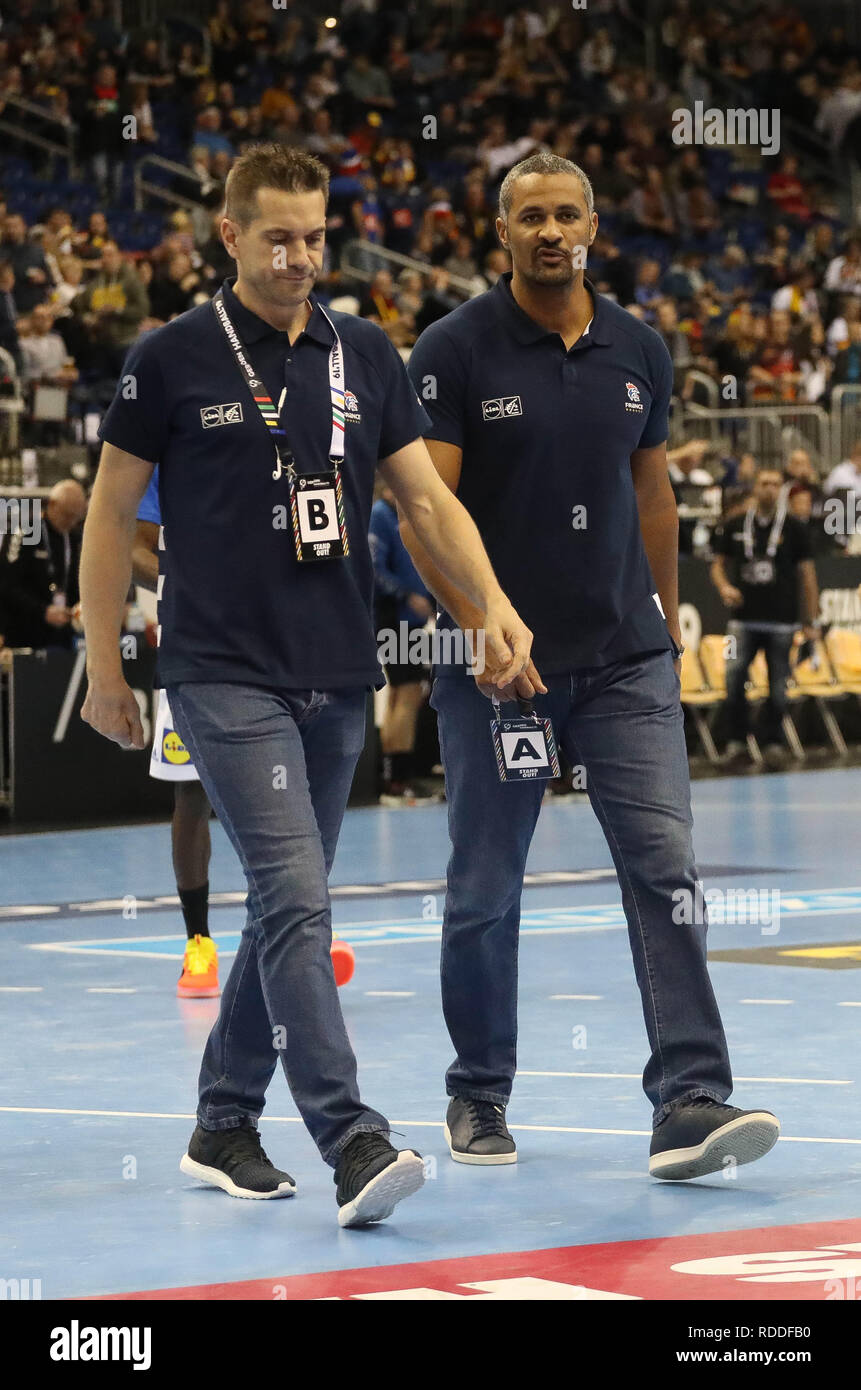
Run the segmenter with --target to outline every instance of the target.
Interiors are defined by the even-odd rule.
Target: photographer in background
[[[732,763],[746,756],[750,713],[745,691],[749,665],[760,650],[765,651],[770,693],[763,714],[762,734],[766,761],[777,766],[783,761],[782,722],[787,710],[786,686],[793,636],[801,621],[806,638],[817,638],[818,587],[809,536],[805,525],[790,513],[786,488],[779,469],[761,468],[755,478],[752,502],[743,515],[724,522],[712,538],[715,555],[709,574],[725,606],[734,611],[726,631],[735,639],[734,652],[727,665],[727,710],[730,724],[726,758]]]

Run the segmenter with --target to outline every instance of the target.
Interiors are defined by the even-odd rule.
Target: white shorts
[[[150,777],[170,782],[193,781],[199,779],[188,752],[174,728],[166,692],[162,687],[159,692],[159,700],[150,763]]]

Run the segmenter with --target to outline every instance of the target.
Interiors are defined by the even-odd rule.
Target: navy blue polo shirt
[[[533,656],[543,675],[605,664],[642,652],[672,648],[642,541],[630,463],[631,453],[666,441],[673,374],[670,356],[658,334],[586,283],[594,302],[594,317],[587,333],[568,351],[560,335],[537,324],[514,302],[508,273],[487,291],[426,328],[412,352],[408,372],[433,422],[427,437],[461,447],[463,463],[457,495],[475,520],[501,586],[534,634]],[[440,625],[454,626],[446,613]]]
[[[429,426],[398,353],[378,325],[343,313],[328,311],[342,341],[346,403],[343,489],[350,554],[345,559],[299,563],[295,552],[286,475],[273,479],[277,459],[272,439],[209,302],[140,337],[127,357],[118,391],[101,425],[100,438],[159,467],[159,501],[164,533],[158,674],[161,685],[190,681],[231,681],[287,688],[333,688],[382,684],[372,618],[373,569],[367,537],[376,463],[424,434]],[[314,297],[309,322],[295,343],[238,302],[228,279],[223,287],[227,311],[270,398],[277,403],[286,385],[282,418],[298,473],[328,469],[332,417],[327,363],[334,336]],[[273,526],[285,509],[286,530]]]

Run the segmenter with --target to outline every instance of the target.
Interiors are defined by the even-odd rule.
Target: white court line
[[[130,1112],[111,1110],[95,1110],[64,1108],[0,1106],[0,1113],[86,1116],[101,1117],[171,1119],[196,1120],[195,1113],[157,1112]],[[511,1130],[553,1133],[590,1134],[651,1137],[652,1131],[627,1129],[515,1124],[510,1126]],[[833,1138],[792,1136],[780,1135],[780,1141],[820,1144],[842,1144],[861,1145],[861,1138]],[[389,1122],[392,1128],[428,1127],[442,1129],[443,1121],[421,1121],[410,1119],[393,1119]],[[301,1117],[261,1116],[263,1122],[303,1124]]]
[[[18,987],[6,986],[0,986],[0,992],[42,992],[45,987],[37,986],[22,986]]]
[[[845,1007],[861,1007],[861,1001],[838,1001],[838,1006]]]
[[[595,994],[555,994],[548,997],[552,1000],[602,1000],[603,996]]]
[[[363,993],[368,997],[381,997],[398,998],[415,997],[415,991],[396,991],[374,990],[367,990]]]
[[[789,999],[765,998],[741,998],[738,1002],[751,1005],[790,1005],[796,1001]]]
[[[568,1071],[543,1071],[518,1069],[517,1076],[533,1076],[641,1080],[641,1073],[603,1073]],[[850,1079],[817,1079],[785,1077],[756,1077],[734,1076],[734,1081],[739,1082],[813,1085],[847,1085],[856,1084]]]
[[[87,987],[86,992],[105,994],[133,994],[137,992],[137,988],[125,987]]]

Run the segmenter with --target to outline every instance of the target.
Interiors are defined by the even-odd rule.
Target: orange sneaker
[[[217,949],[213,940],[207,936],[195,935],[187,944],[184,955],[183,970],[177,988],[177,996],[182,997],[210,998],[219,996],[218,967]]]
[[[336,938],[333,942],[331,948],[331,955],[336,983],[339,988],[348,983],[353,976],[355,965],[355,957],[353,949],[349,944]]]

